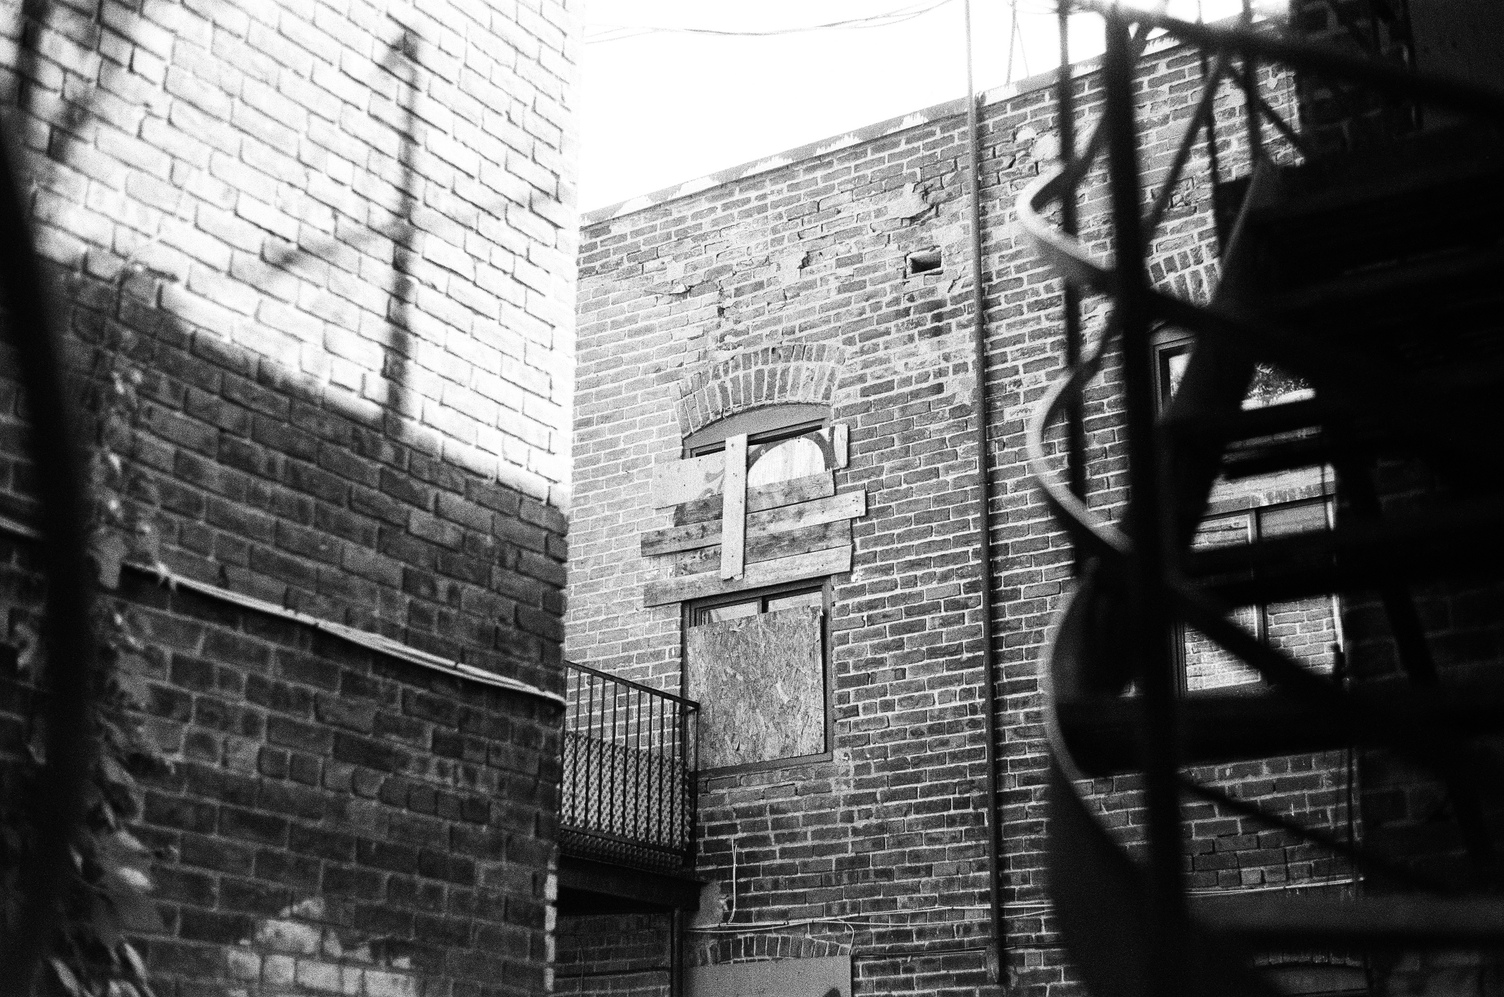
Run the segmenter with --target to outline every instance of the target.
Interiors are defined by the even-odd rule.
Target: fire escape
[[[591,913],[614,911],[685,911],[698,907],[700,884],[692,877],[695,851],[695,758],[698,703],[571,662],[567,666],[568,699],[563,748],[559,886],[561,910]]]
[[[1437,992],[1443,963],[1475,981],[1496,979],[1504,926],[1500,857],[1504,814],[1498,734],[1504,731],[1500,429],[1504,429],[1504,141],[1504,97],[1463,81],[1412,70],[1354,47],[1340,51],[1253,22],[1213,28],[1107,2],[1079,2],[1106,21],[1103,113],[1089,140],[1076,145],[1070,83],[1058,89],[1063,165],[1023,194],[1018,214],[1041,256],[1066,280],[1067,371],[1042,401],[1029,432],[1033,472],[1077,552],[1077,581],[1058,615],[1044,668],[1051,767],[1048,790],[1050,891],[1059,928],[1075,966],[1096,997],[1270,994],[1280,987],[1257,967],[1270,953],[1320,947],[1360,954],[1370,992]],[[1326,828],[1221,789],[1199,767],[1342,749],[1399,800],[1432,799],[1424,834]],[[1191,802],[1324,849],[1357,871],[1346,894],[1277,890],[1194,897],[1185,885]],[[1207,303],[1190,302],[1152,284],[1145,256],[1194,147],[1205,139],[1213,172],[1230,155],[1221,91],[1234,92],[1247,174],[1225,186],[1220,285]],[[1194,543],[1216,481],[1312,466],[1332,469],[1338,483],[1335,522],[1318,529],[1209,550]],[[1133,71],[1152,30],[1200,52],[1203,88],[1156,191],[1143,183]],[[1365,661],[1346,675],[1313,669],[1232,622],[1236,607],[1325,594],[1339,598]],[[1115,524],[1088,504],[1082,401],[1087,385],[1106,375],[1123,402],[1131,499]],[[1375,129],[1381,139],[1333,153],[1274,111],[1259,79],[1319,87],[1378,119],[1413,112],[1414,129]],[[1185,693],[1177,688],[1173,649],[1181,626],[1192,628],[1260,674],[1258,691]],[[1130,849],[1099,818],[1086,791],[1089,778],[1130,774],[1141,788],[1147,847]],[[1078,234],[1077,192],[1103,156],[1111,191],[1110,259]],[[1155,382],[1154,336],[1166,328],[1195,336],[1182,379],[1167,405]],[[1305,398],[1256,409],[1242,404],[1259,366],[1285,371],[1314,388]],[[1359,43],[1403,11],[1377,0],[1334,5]],[[1081,296],[1109,298],[1111,316],[1094,342],[1081,336]]]

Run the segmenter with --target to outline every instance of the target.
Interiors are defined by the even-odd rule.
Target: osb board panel
[[[813,607],[801,607],[688,628],[686,642],[689,695],[701,703],[700,766],[714,768],[820,753],[825,750],[825,694],[822,663],[821,611]]]
[[[848,997],[851,993],[851,965],[849,956],[815,958],[779,959],[690,967],[688,971],[688,997]]]

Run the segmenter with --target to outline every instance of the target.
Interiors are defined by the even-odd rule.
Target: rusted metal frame
[[[1151,239],[1160,226],[1172,196],[1175,184],[1179,181],[1193,149],[1197,135],[1210,120],[1218,87],[1228,68],[1230,59],[1225,55],[1219,55],[1209,79],[1205,81],[1197,104],[1187,122],[1164,182],[1144,222],[1146,237]],[[1075,233],[1067,229],[1068,234]]]
[[[986,803],[988,906],[992,951],[988,964],[988,975],[995,983],[1003,978],[1005,939],[1001,877],[1003,845],[999,799],[997,698],[998,668],[994,652],[993,589],[989,460],[991,446],[988,406],[987,372],[988,368],[981,209],[981,137],[977,97],[973,77],[971,9],[969,0],[964,5],[967,85],[967,132],[969,188],[969,245],[972,316],[972,354],[974,381],[971,402],[972,438],[976,453],[976,539],[979,574],[981,638],[980,642]]]
[[[30,418],[30,429],[25,438],[36,468],[37,518],[46,552],[41,563],[45,586],[41,640],[45,655],[45,771],[35,809],[37,850],[19,871],[16,927],[0,950],[0,978],[28,993],[60,927],[67,881],[72,874],[72,846],[85,818],[87,785],[94,752],[91,675],[100,655],[93,617],[94,583],[87,556],[88,516],[83,451],[61,359],[60,327],[50,295],[51,284],[40,268],[18,171],[20,151],[8,129],[0,128],[0,290],[9,309],[8,324]]]
[[[1183,791],[1236,814],[1281,830],[1322,847],[1348,860],[1366,871],[1383,876],[1397,885],[1440,893],[1451,892],[1446,885],[1402,866],[1317,828],[1311,827],[1284,816],[1266,811],[1254,803],[1234,797],[1220,789],[1200,783],[1182,774],[1180,784]]]
[[[1074,91],[1069,49],[1069,19],[1072,7],[1070,0],[1060,0],[1057,7],[1059,62],[1056,84],[1057,121],[1059,136],[1059,159],[1063,167],[1075,157],[1075,122]],[[1071,493],[1084,500],[1089,486],[1085,454],[1084,409],[1078,394],[1070,403],[1066,413],[1067,472]],[[1062,319],[1064,330],[1064,364],[1067,370],[1073,370],[1081,363],[1083,342],[1080,290],[1068,279],[1062,282]],[[1066,236],[1075,239],[1079,228],[1078,208],[1074,188],[1060,198],[1061,227]],[[1081,551],[1073,545],[1073,571],[1078,577],[1082,569]]]
[[[1131,52],[1128,22],[1116,10],[1107,20],[1103,68],[1114,240],[1115,308],[1122,345],[1130,494],[1126,516],[1131,544],[1128,651],[1141,692],[1142,720],[1139,739],[1144,776],[1149,846],[1149,913],[1152,925],[1143,976],[1162,997],[1180,997],[1185,987],[1181,960],[1187,925],[1183,886],[1180,801],[1176,777],[1176,686],[1169,661],[1169,619],[1164,596],[1165,545],[1169,534],[1159,499],[1161,482],[1152,358],[1152,327],[1140,213],[1140,177],[1132,92],[1136,59]]]

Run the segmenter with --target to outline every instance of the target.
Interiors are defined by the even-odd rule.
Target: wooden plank
[[[741,576],[745,562],[746,510],[747,435],[741,434],[727,438],[724,454],[723,505],[721,523],[720,558],[720,574],[723,579],[734,579]]]
[[[866,492],[859,489],[809,501],[750,513],[747,518],[746,537],[749,541],[780,531],[842,520],[858,518],[866,514]],[[641,541],[641,553],[647,557],[714,546],[720,542],[719,520],[709,520],[644,532]]]
[[[833,522],[808,526],[799,529],[782,531],[750,540],[746,543],[744,565],[841,545],[850,542],[850,521],[841,520]],[[658,563],[661,573],[671,576],[680,576],[718,570],[720,562],[719,547],[706,547],[698,550],[680,553]]]
[[[760,587],[813,578],[850,571],[852,560],[852,546],[848,545],[757,563],[748,563],[740,579],[722,579],[716,570],[680,577],[655,580],[645,585],[643,595],[645,608],[714,595],[732,593]]]
[[[707,499],[721,491],[725,462],[724,452],[717,452],[654,466],[652,473],[651,491],[654,508],[664,508]],[[830,465],[827,470],[847,467],[849,460],[849,428],[844,424],[838,424],[812,433],[828,442]]]
[[[765,486],[755,486],[747,489],[747,511],[751,513],[835,495],[833,476],[827,472],[816,474]],[[722,502],[719,494],[676,506],[674,512],[675,525],[718,520],[722,511]]]
[[[672,463],[656,465],[653,469],[651,492],[654,508],[662,508],[713,497],[721,493],[725,462],[725,452],[716,452],[697,457],[685,458]]]

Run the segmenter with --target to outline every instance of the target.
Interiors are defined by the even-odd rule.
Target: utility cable
[[[911,4],[878,14],[808,25],[756,30],[739,30],[683,25],[602,25],[599,33],[586,35],[586,43],[605,43],[655,33],[695,34],[722,37],[775,37],[827,30],[860,29],[883,27],[903,23],[955,2],[955,0],[933,0],[922,4]]]

